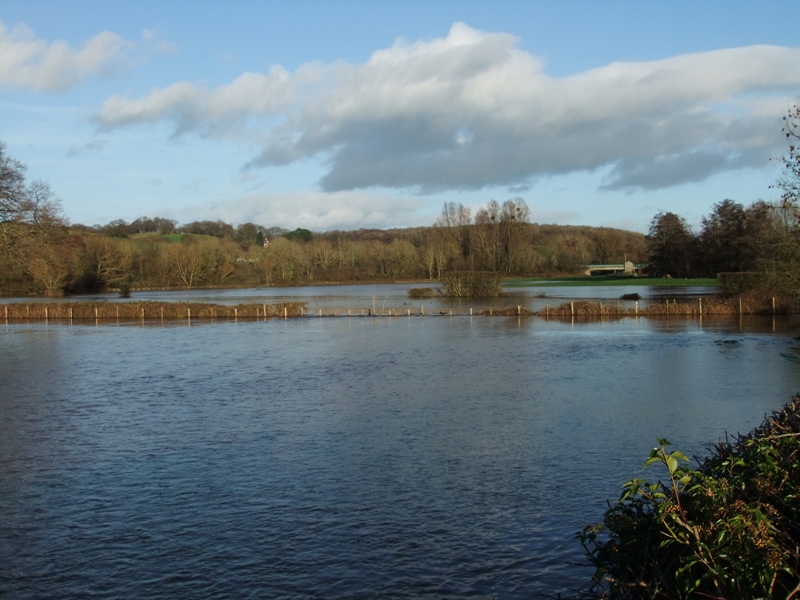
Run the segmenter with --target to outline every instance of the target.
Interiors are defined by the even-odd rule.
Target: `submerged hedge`
[[[661,467],[666,479],[654,483],[638,478],[624,484],[622,498],[606,512],[602,523],[586,527],[579,535],[595,574],[589,597],[631,599],[714,598],[791,598],[800,596],[800,394],[750,433],[716,444],[711,453],[696,469],[689,469],[687,457],[677,451],[670,451],[668,440],[661,440],[645,462],[645,467],[655,464]]]
[[[0,317],[8,320],[45,319],[164,319],[210,318],[215,319],[285,317],[302,316],[306,303],[252,304],[225,305],[206,303],[162,302],[42,302],[40,303],[15,303],[5,304],[0,310]]]

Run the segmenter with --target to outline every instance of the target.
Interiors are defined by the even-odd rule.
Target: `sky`
[[[775,184],[786,148],[780,120],[800,97],[800,2],[723,0],[654,2],[567,0],[535,1],[359,0],[244,1],[0,0],[0,135],[6,154],[27,164],[26,179],[49,182],[70,222],[92,225],[147,216],[174,219],[180,223],[209,220],[324,231],[433,225],[445,202],[458,202],[475,212],[490,200],[525,199],[533,222],[614,227],[645,232],[657,212],[676,212],[697,230],[714,205],[728,198],[744,204],[780,198]]]

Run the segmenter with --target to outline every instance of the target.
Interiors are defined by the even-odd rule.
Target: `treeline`
[[[223,286],[291,285],[316,283],[415,280],[438,280],[449,271],[489,271],[505,277],[580,273],[586,263],[645,259],[645,238],[642,234],[607,228],[569,227],[529,223],[530,210],[522,199],[488,203],[473,216],[462,204],[447,203],[434,226],[403,229],[343,231],[314,233],[306,229],[289,230],[247,223],[235,227],[221,221],[200,221],[179,225],[172,219],[143,217],[129,223],[119,219],[102,226],[68,225],[61,212],[59,201],[44,182],[25,183],[24,166],[6,155],[0,146],[0,293],[57,295],[118,289],[156,288],[160,289]]]
[[[648,272],[650,276],[689,277],[719,277],[724,292],[731,294],[755,293],[762,296],[800,298],[800,209],[793,198],[785,198],[775,203],[758,201],[747,207],[728,199],[715,205],[710,215],[702,219],[700,232],[695,233],[681,216],[669,212],[656,215],[651,223],[647,238],[648,250]]]

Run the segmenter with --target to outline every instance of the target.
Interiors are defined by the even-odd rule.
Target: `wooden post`
[[[284,306],[284,318],[287,319],[288,317],[288,307]]]
[[[450,308],[449,311],[449,316],[452,316],[452,308]]]
[[[71,322],[73,318],[73,311],[71,306],[69,309],[69,318]]]
[[[425,316],[424,304],[421,304],[421,316]]]
[[[163,305],[160,310],[161,321],[163,322],[164,316],[164,310]]]
[[[774,297],[772,297],[772,314],[775,315],[776,313],[776,298]]]
[[[471,306],[470,311],[470,316],[473,316],[473,309]]]
[[[740,297],[738,302],[739,306],[739,315],[743,314],[742,313],[742,301]]]
[[[98,315],[98,309],[99,308],[95,307],[95,317],[97,321]]]
[[[489,316],[492,316],[492,309],[490,306],[489,311]]]
[[[700,298],[698,299],[699,303],[699,313],[702,317],[703,312],[702,305],[702,298]]]
[[[521,308],[519,304],[517,307],[517,315],[520,316],[521,314]]]
[[[322,314],[322,309],[319,309],[319,315],[321,318]]]
[[[119,308],[117,305],[116,310],[117,320],[119,320]]]
[[[571,311],[571,316],[575,317],[574,316],[574,302],[571,301],[570,303]]]
[[[27,318],[30,319],[30,306],[28,306],[26,307],[27,311]],[[95,310],[97,310],[96,308]]]
[[[141,317],[143,321],[145,318],[145,310],[143,307],[141,310]]]
[[[411,316],[411,311],[412,310],[408,309],[407,314],[409,316]]]
[[[235,321],[236,320],[238,320],[238,308],[234,308]]]
[[[189,308],[187,308],[187,319],[190,320],[191,318],[191,309]]]
[[[45,320],[48,321],[49,319],[48,312],[48,308],[49,307],[45,306]]]
[[[266,320],[267,317],[266,304],[263,304],[263,308],[265,320]]]
[[[639,308],[639,303],[637,300],[635,303],[635,315],[638,316]]]
[[[8,305],[5,305],[5,320],[8,321]]]

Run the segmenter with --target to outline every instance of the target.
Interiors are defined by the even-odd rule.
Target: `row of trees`
[[[782,229],[780,222],[784,215],[784,207],[759,201],[746,208],[733,200],[724,200],[714,206],[711,214],[701,220],[702,227],[699,233],[694,233],[683,217],[670,212],[659,213],[652,220],[647,238],[649,251],[649,273],[656,276],[691,277],[715,277],[720,273],[760,271],[772,242]]]
[[[314,233],[304,229],[290,231],[247,223],[236,228],[221,222],[197,222],[179,226],[170,219],[143,217],[132,222],[114,221],[105,226],[69,226],[61,214],[60,205],[48,187],[39,181],[26,186],[23,166],[7,156],[0,145],[3,205],[0,221],[0,292],[8,294],[41,293],[52,295],[129,288],[188,288],[204,286],[282,285],[321,282],[441,279],[444,273],[455,270],[491,271],[504,276],[578,273],[586,262],[621,261],[623,256],[644,258],[644,235],[607,228],[547,226],[528,223],[530,210],[522,199],[509,200],[502,204],[492,201],[473,216],[460,204],[447,203],[434,226],[397,230],[367,230]]]

